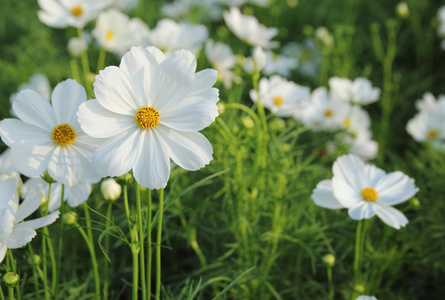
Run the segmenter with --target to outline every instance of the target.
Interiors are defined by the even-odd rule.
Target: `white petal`
[[[164,148],[164,147],[158,136],[155,136],[156,131],[152,130],[145,130],[145,137],[143,141],[143,147],[139,158],[136,165],[134,166],[133,171],[135,179],[140,185],[150,189],[157,189],[164,188],[167,184],[170,172],[170,160],[168,154],[168,150]]]
[[[365,164],[358,156],[351,154],[347,155],[344,155],[340,157],[334,162],[333,167],[333,172],[334,176],[344,181],[348,185],[355,190],[360,191],[365,187],[369,186],[365,174]]]
[[[8,208],[10,200],[17,194],[16,183],[14,179],[5,179],[7,180],[2,180],[0,183],[0,209],[4,208]]]
[[[386,172],[383,170],[372,165],[368,165],[368,163],[365,167],[365,171],[366,175],[367,176],[369,181],[369,186],[367,187],[375,187],[378,181],[379,181],[386,176]]]
[[[196,64],[197,66],[196,59],[196,58],[194,54],[188,50],[181,49],[176,51],[175,51],[169,56],[179,58],[185,61],[189,73],[193,73],[194,74],[196,70]]]
[[[92,137],[101,138],[107,138],[121,133],[136,125],[135,120],[135,113],[130,116],[118,114],[104,108],[97,100],[93,99],[81,104],[77,114],[80,125],[83,131]]]
[[[76,113],[80,105],[87,100],[87,95],[84,87],[78,83],[73,79],[67,79],[57,85],[54,89],[51,97],[51,101],[55,116],[58,124],[68,123],[69,124],[73,124],[77,118]]]
[[[92,185],[88,183],[82,181],[77,184],[69,189],[69,193],[67,194],[67,198],[68,204],[72,207],[76,207],[87,201],[91,193],[92,189]]]
[[[51,137],[51,133],[49,131],[33,125],[28,124],[20,120],[14,119],[4,119],[0,124],[0,134],[2,139],[7,145],[11,147],[16,143],[25,142],[28,144],[40,144],[45,142],[52,141]]]
[[[217,71],[213,69],[205,69],[201,71],[200,71],[195,74],[195,79],[192,91],[190,95],[190,96],[195,94],[194,93],[202,89],[206,88],[211,87],[216,83],[218,75],[217,76]]]
[[[7,207],[5,208],[0,209],[0,241],[2,241],[10,236],[13,230],[14,225],[15,217],[11,208]]]
[[[163,126],[158,126],[155,130],[159,131],[159,136],[165,141],[168,154],[173,161],[182,168],[189,170],[197,170],[208,164],[213,159],[212,155],[213,151],[212,146],[205,136],[198,132],[181,132],[167,128]]]
[[[14,228],[14,230],[19,229],[31,229],[33,230],[41,228],[45,226],[47,226],[55,222],[55,221],[59,216],[59,211],[55,211],[44,217],[37,218],[33,220],[27,221],[17,224]]]
[[[31,90],[26,90],[18,93],[12,105],[14,111],[17,116],[23,121],[28,124],[36,126],[47,131],[52,131],[56,125],[56,120],[51,104],[42,96],[36,92]]]
[[[66,185],[71,186],[75,184],[80,180],[82,173],[82,166],[78,156],[72,148],[68,146],[57,146],[48,164],[48,171],[49,175],[57,181]]]
[[[25,143],[21,143],[17,144],[12,148],[13,152],[12,153],[14,164],[21,173],[29,177],[36,177],[42,175],[45,170],[47,169],[49,161],[56,147],[54,142],[50,141],[39,145],[29,145]]]
[[[93,155],[93,164],[97,170],[97,171],[102,177],[111,176],[119,176],[128,172],[136,163],[142,150],[143,131],[139,129],[134,129],[134,130],[122,133],[109,139],[100,146]]]
[[[20,205],[17,210],[16,215],[16,223],[18,223],[30,215],[37,210],[40,205],[42,201],[42,195],[38,190],[34,189],[28,192],[25,198],[25,199]]]
[[[313,191],[311,196],[316,205],[322,207],[330,209],[340,209],[344,208],[342,204],[336,199],[333,193],[332,186],[332,181],[330,180],[324,180],[320,182],[319,182],[316,187]]]
[[[134,116],[136,111],[141,107],[143,103],[138,94],[135,87],[128,74],[117,67],[113,66],[108,66],[96,76],[96,80],[94,83],[94,91],[97,101],[106,109],[117,114],[128,115]]]
[[[378,202],[387,205],[395,205],[403,202],[414,196],[418,192],[418,188],[415,187],[414,180],[403,173],[399,171],[397,171],[388,174],[384,177],[377,183],[375,187],[378,193]]]
[[[151,87],[149,95],[152,100],[153,98],[153,106],[160,112],[164,109],[175,106],[183,100],[190,92],[192,88],[195,74],[190,72],[187,62],[178,58],[170,57],[162,62],[156,70]]]
[[[339,178],[334,176],[332,179],[332,183],[333,193],[338,202],[342,204],[342,207],[349,208],[364,200],[360,193],[360,190],[356,190],[347,183],[343,178]]]
[[[349,207],[348,213],[352,219],[357,220],[368,219],[372,217],[376,214],[376,207],[375,203],[371,203],[366,201],[361,201],[355,205],[350,208]]]
[[[0,244],[0,263],[2,262],[5,256],[7,249],[7,248],[1,241]]]
[[[28,228],[15,228],[10,236],[2,242],[8,247],[8,248],[13,249],[19,248],[24,246],[32,240],[37,234],[35,230]]]
[[[396,229],[400,229],[400,227],[403,227],[408,224],[408,220],[405,215],[398,210],[390,206],[382,205],[378,205],[378,207],[376,211],[377,216],[386,224]]]

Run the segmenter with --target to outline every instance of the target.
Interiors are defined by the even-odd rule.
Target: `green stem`
[[[332,275],[332,269],[331,267],[327,267],[327,274],[329,285],[329,300],[333,300],[334,298],[334,289]]]
[[[363,220],[360,220],[357,225],[356,234],[355,248],[354,269],[354,285],[358,284],[359,283],[360,275],[360,262],[361,258],[360,254],[362,253],[362,249],[360,248],[364,245],[362,245],[362,236],[361,238],[363,224]]]
[[[38,278],[37,269],[34,257],[34,252],[31,243],[28,243],[27,245],[30,257],[32,267],[34,284],[35,288],[35,298],[38,299],[40,298],[39,287]]]
[[[90,69],[87,51],[83,51],[81,55],[82,66],[84,74],[84,81],[88,96],[93,96],[93,92],[90,80],[89,79]],[[83,40],[83,31],[82,27],[77,29],[79,39]]]
[[[148,202],[147,223],[147,244],[148,242],[147,249],[147,265],[146,269],[147,275],[147,280],[146,284],[147,288],[147,300],[151,299],[151,280],[152,258],[152,236],[151,232],[152,214],[152,196],[151,191],[152,190],[148,189]]]
[[[0,284],[0,300],[5,300],[5,298],[2,287],[1,286]]]
[[[98,74],[100,70],[103,70],[105,65],[106,51],[102,46],[100,49],[100,50],[99,54],[97,67],[97,71],[96,73]]]
[[[79,83],[81,82],[80,79],[79,71],[76,59],[75,58],[71,58],[70,63],[72,74],[73,78]]]
[[[48,290],[48,286],[47,265],[47,253],[46,248],[47,244],[51,245],[49,238],[49,232],[47,226],[43,227],[42,245],[43,267],[43,278],[44,292],[45,300],[49,300],[50,296]],[[46,207],[42,215],[45,216],[48,214],[48,209],[50,198],[51,192],[51,188],[52,184],[50,182],[49,184],[46,202]],[[47,242],[48,239],[48,244]]]
[[[145,273],[145,268],[144,237],[142,221],[142,212],[141,203],[140,188],[139,184],[135,181],[136,197],[137,206],[138,222],[139,245],[140,257],[140,273],[141,277],[142,295],[142,299],[146,299],[146,287],[145,282],[146,284]]]
[[[96,299],[101,299],[100,286],[100,280],[98,267],[94,246],[94,241],[92,229],[92,224],[90,215],[88,207],[85,201],[83,205],[84,209],[85,215],[86,220],[88,237],[90,241],[91,247],[90,251],[93,267],[94,277],[95,281],[95,285]]]
[[[53,284],[53,296],[55,300],[58,298],[58,292],[60,277],[61,264],[62,252],[63,243],[64,229],[64,225],[63,218],[65,205],[64,204],[64,196],[65,186],[66,185],[62,184],[61,193],[60,218],[61,222],[60,223],[59,239],[58,248],[58,252],[56,268],[56,274],[55,279],[52,284]]]
[[[7,249],[7,272],[14,272],[15,274],[15,266],[13,257],[11,249]],[[8,287],[8,296],[10,300],[14,300],[14,288],[12,287]]]
[[[104,270],[104,274],[103,291],[104,299],[108,299],[108,295],[109,277],[109,273],[110,261],[106,260],[104,260],[104,267],[103,265]],[[106,229],[107,229],[111,226],[111,222],[112,208],[113,202],[110,201],[108,204],[107,214],[106,225]],[[108,256],[109,254],[110,256],[110,241],[108,233],[105,237],[105,250]]]
[[[84,239],[85,243],[86,243],[92,259],[92,263],[95,280],[97,279],[95,278],[99,278],[98,267],[97,261],[95,256],[95,252],[94,245],[85,231],[77,222],[76,226],[79,231]],[[99,287],[99,291],[98,293],[97,286],[97,281],[96,284],[96,299],[100,299],[100,284]]]
[[[132,247],[133,266],[133,300],[138,300],[138,268],[139,264],[138,257],[138,251],[135,246]]]
[[[160,189],[159,198],[159,218],[157,235],[157,239],[156,250],[157,248],[156,257],[156,264],[157,262],[156,269],[156,300],[160,300],[161,280],[161,251],[162,231],[163,217],[164,193],[164,189]]]

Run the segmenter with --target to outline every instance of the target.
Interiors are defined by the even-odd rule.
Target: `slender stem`
[[[106,51],[102,46],[100,49],[100,50],[99,54],[97,68],[97,72],[95,73],[99,73],[100,70],[103,70],[105,65]]]
[[[147,280],[146,284],[147,288],[147,300],[151,299],[151,279],[152,257],[152,237],[151,233],[152,213],[152,196],[151,191],[152,190],[148,189],[148,202],[147,223],[147,244],[148,242],[147,249],[147,265],[146,269],[147,275]]]
[[[38,299],[40,298],[39,287],[37,270],[35,261],[34,256],[34,252],[31,243],[28,243],[27,245],[30,257],[32,267],[33,275],[35,290],[35,295],[36,299]]]
[[[357,225],[356,234],[355,249],[354,270],[354,284],[356,284],[359,282],[360,274],[360,262],[361,258],[360,255],[362,252],[362,248],[361,250],[362,244],[362,240],[361,236],[363,223],[363,220],[360,220]]]
[[[138,300],[138,268],[139,264],[138,257],[138,250],[135,248],[137,247],[133,245],[132,248],[133,266],[133,300]]]
[[[76,226],[79,231],[84,239],[85,243],[86,243],[90,253],[90,255],[92,259],[92,263],[95,280],[97,279],[95,278],[99,278],[98,267],[97,261],[95,258],[95,252],[94,245],[85,231],[80,225],[76,223]],[[100,299],[100,285],[99,288],[99,294],[97,291],[97,281],[96,283],[96,299]]]
[[[75,58],[71,58],[70,63],[72,74],[73,78],[78,82],[80,83],[80,78],[79,71],[77,63],[77,60]]]
[[[109,269],[111,261],[105,260],[104,261],[104,274],[103,291],[104,299],[108,299],[108,295],[109,277]],[[111,222],[112,208],[113,203],[111,200],[108,204],[107,214],[106,225],[106,229],[107,229],[111,226]],[[110,256],[110,241],[108,233],[105,237],[105,250],[108,256],[109,254]]]
[[[49,232],[47,226],[43,227],[42,245],[43,267],[43,276],[44,292],[45,300],[49,300],[50,296],[48,292],[48,285],[47,266],[47,250],[46,252],[47,241],[48,239],[48,244],[51,244],[49,238]],[[48,209],[50,198],[51,192],[51,188],[52,184],[50,183],[49,182],[48,193],[47,192],[46,206],[45,211],[41,214],[45,217],[48,213]]]
[[[124,185],[123,186],[124,201],[125,211],[129,228],[130,233],[131,233],[132,225],[131,227],[130,212],[128,200],[128,189],[126,184]]]
[[[55,279],[52,284],[53,284],[53,296],[55,300],[58,298],[58,292],[60,277],[61,264],[62,252],[63,245],[64,227],[63,217],[65,208],[64,202],[64,196],[65,186],[66,185],[62,184],[61,193],[60,217],[61,222],[60,223],[59,239],[58,248],[58,252],[56,268],[56,274]]]
[[[92,96],[93,94],[91,83],[89,79],[90,69],[87,51],[83,51],[81,55],[82,66],[84,74],[84,81],[88,96]],[[79,39],[83,40],[83,31],[82,27],[77,29]]]
[[[156,300],[160,300],[161,277],[161,249],[162,233],[163,219],[163,215],[164,189],[160,189],[159,198],[159,218],[157,236],[157,242],[156,246],[157,250],[156,255],[156,278],[157,276],[156,285]]]
[[[332,275],[332,269],[331,267],[327,267],[327,274],[329,285],[329,300],[333,300],[334,298],[334,289]]]
[[[90,242],[89,245],[90,251],[93,267],[94,276],[95,282],[95,287],[96,299],[101,299],[100,286],[100,280],[98,267],[94,246],[94,241],[92,229],[92,224],[90,215],[88,207],[85,201],[83,205],[84,209],[85,215],[86,220],[88,237]]]
[[[146,299],[146,287],[145,282],[146,284],[145,275],[145,266],[144,241],[144,237],[142,221],[142,214],[141,203],[140,188],[139,184],[135,181],[136,197],[137,206],[138,222],[139,245],[140,255],[140,273],[141,277],[142,295],[142,299]]]
[[[7,249],[7,272],[16,272],[15,267],[14,260],[11,249]],[[9,287],[8,290],[9,299],[12,300],[14,300],[14,289],[13,287]]]
[[[1,286],[0,284],[0,300],[5,300],[5,298],[2,287]]]

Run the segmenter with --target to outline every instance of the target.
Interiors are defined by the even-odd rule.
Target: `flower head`
[[[372,87],[372,83],[368,79],[364,78],[357,78],[353,81],[343,78],[334,77],[329,79],[329,85],[331,89],[331,96],[334,98],[353,103],[361,105],[366,105],[377,101],[380,95],[380,88]]]
[[[210,125],[218,115],[218,90],[212,87],[217,78],[216,71],[209,69],[201,71],[195,74],[196,60],[191,52],[184,50],[175,51],[168,58],[156,47],[134,47],[123,56],[120,67],[107,67],[97,76],[94,85],[96,98],[83,104],[79,107],[78,118],[82,128],[86,133],[94,137],[108,138],[96,151],[93,156],[93,164],[102,176],[121,176],[132,169],[136,181],[143,186],[152,189],[158,189],[166,186],[170,172],[170,158],[179,166],[188,170],[197,170],[210,162],[213,150],[209,142],[199,131]]]
[[[351,218],[355,220],[368,219],[376,215],[386,224],[396,229],[403,227],[409,222],[403,213],[392,207],[392,206],[403,202],[415,195],[418,191],[414,184],[414,180],[410,178],[401,172],[397,171],[388,174],[384,171],[372,165],[366,164],[358,157],[352,154],[339,157],[334,163],[333,168],[334,177],[330,180],[322,180],[313,191],[312,198],[316,205],[331,209],[336,209],[347,208]]]
[[[240,82],[242,78],[235,76],[232,70],[235,66],[237,62],[237,58],[233,55],[232,50],[229,45],[224,44],[219,42],[216,43],[211,40],[206,41],[205,49],[207,58],[212,65],[218,72],[218,79],[221,79],[224,83],[225,88],[231,88],[233,81]]]
[[[58,84],[53,91],[51,104],[39,94],[30,90],[20,92],[13,104],[13,110],[20,119],[5,119],[0,124],[0,135],[2,139],[12,150],[12,157],[15,167],[23,174],[29,177],[39,177],[47,170],[49,175],[57,181],[69,186],[76,184],[82,178],[90,183],[101,179],[91,166],[91,156],[98,143],[97,139],[87,136],[81,129],[76,117],[76,113],[80,104],[86,101],[86,93],[84,88],[74,80],[68,79]]]

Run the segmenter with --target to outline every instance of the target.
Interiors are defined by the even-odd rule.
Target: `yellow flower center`
[[[159,123],[159,112],[153,107],[143,106],[137,111],[135,116],[135,120],[139,127],[143,129],[150,129],[157,126]]]
[[[349,128],[351,125],[351,120],[349,118],[345,118],[343,122],[344,126],[347,128]]]
[[[82,15],[83,14],[83,10],[81,6],[76,6],[72,8],[71,12],[73,16],[78,17]]]
[[[275,96],[273,99],[274,104],[278,106],[282,105],[284,101],[283,97],[279,96]]]
[[[438,131],[434,129],[430,130],[429,130],[427,134],[428,137],[432,139],[436,138],[438,134]]]
[[[329,117],[333,115],[333,111],[331,109],[327,109],[326,111],[325,109],[324,115],[327,117]]]
[[[109,42],[112,38],[113,40],[114,35],[112,31],[108,30],[106,34],[106,38]]]
[[[56,128],[55,126],[52,132],[52,138],[56,143],[59,146],[68,146],[72,144],[75,140],[76,138],[76,133],[72,127],[72,126],[66,123],[62,124],[59,124]]]
[[[367,187],[361,191],[361,194],[364,200],[370,202],[374,202],[376,201],[378,197],[378,192],[373,188]]]

